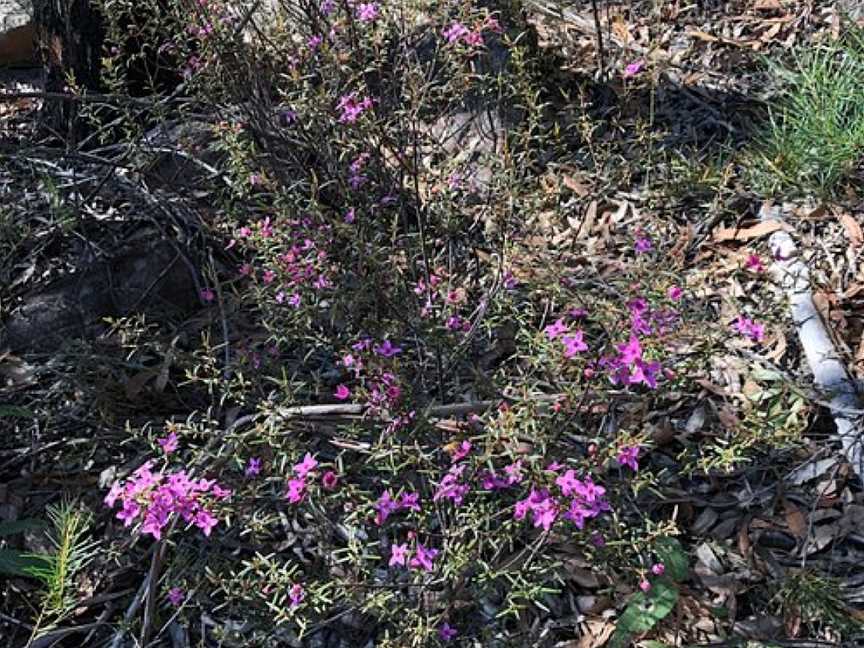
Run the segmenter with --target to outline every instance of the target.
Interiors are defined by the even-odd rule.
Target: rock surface
[[[35,61],[35,49],[33,44],[34,30],[31,22],[32,14],[32,5],[30,0],[0,0],[0,66],[29,64]]]

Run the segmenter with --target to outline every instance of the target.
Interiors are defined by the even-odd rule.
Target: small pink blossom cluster
[[[630,318],[631,330],[638,335],[663,334],[667,333],[675,327],[680,321],[680,316],[677,310],[669,308],[652,309],[645,298],[637,297],[627,302]]]
[[[402,349],[387,338],[376,344],[371,338],[365,337],[351,346],[352,352],[344,355],[342,359],[343,366],[354,373],[355,379],[363,381],[366,393],[366,404],[373,416],[386,411],[392,412],[398,409],[402,396],[402,390],[397,376],[390,371],[385,370],[380,366],[382,360],[389,360],[401,354]],[[338,400],[347,400],[351,395],[351,390],[341,383],[334,394]]]
[[[258,222],[254,229],[247,226],[241,227],[228,245],[228,250],[241,242],[245,248],[267,255],[272,254],[271,250],[288,249],[276,256],[273,264],[259,272],[250,263],[241,267],[241,275],[256,280],[260,277],[261,282],[275,292],[274,301],[278,305],[285,304],[298,309],[303,301],[304,292],[316,293],[334,287],[331,277],[332,266],[328,249],[332,243],[330,236],[333,227],[328,224],[315,224],[309,216],[282,222],[278,227],[267,217]]]
[[[442,35],[449,44],[462,43],[471,47],[480,47],[484,45],[483,31],[488,30],[499,34],[503,32],[503,28],[495,17],[489,16],[480,26],[472,30],[468,29],[465,25],[457,21],[452,22],[449,26],[442,30]]]
[[[469,486],[461,481],[467,464],[462,463],[453,465],[438,485],[437,489],[433,497],[433,501],[438,501],[442,499],[450,499],[457,507],[460,506],[464,498],[470,490]]]
[[[294,476],[287,483],[285,497],[291,504],[299,504],[305,497],[307,490],[307,478],[318,466],[318,462],[310,453],[306,453],[302,461],[293,466]]]
[[[399,544],[395,543],[390,546],[390,558],[388,564],[390,566],[410,566],[412,569],[430,572],[434,570],[434,560],[437,556],[439,552],[438,550],[424,545],[418,541],[412,557],[408,543]]]
[[[568,326],[564,322],[562,317],[553,323],[545,327],[544,331],[548,340],[559,339],[564,348],[563,352],[565,358],[571,358],[580,353],[587,351],[589,348],[587,344],[584,340],[584,333],[580,328],[571,333]]]
[[[574,470],[567,470],[564,474],[557,477],[555,483],[559,488],[561,497],[570,499],[570,503],[562,515],[580,529],[584,528],[586,520],[597,517],[611,509],[605,496],[605,488],[594,483],[589,476],[582,480],[577,478]],[[542,527],[546,532],[550,530],[562,511],[562,505],[556,497],[552,495],[547,488],[532,488],[528,496],[516,503],[514,510],[514,519],[523,520],[530,511],[531,515],[534,528]]]
[[[230,497],[233,492],[222,487],[215,480],[199,479],[190,479],[187,473],[183,470],[168,475],[152,471],[153,461],[148,461],[136,470],[125,483],[115,482],[104,499],[105,505],[112,509],[118,500],[123,504],[116,517],[122,521],[127,528],[138,520],[142,521],[141,532],[157,539],[162,538],[162,532],[173,514],[179,515],[188,523],[195,524],[207,537],[218,521],[206,504],[207,496],[220,500]]]
[[[482,488],[486,490],[498,490],[505,489],[517,484],[521,483],[523,479],[522,464],[522,460],[517,460],[503,468],[503,476],[501,476],[494,471],[488,471],[483,473],[481,479]]]
[[[356,8],[356,16],[359,21],[364,22],[373,22],[379,17],[379,8],[376,2],[367,2],[365,3],[359,3]]]
[[[355,123],[364,112],[372,108],[372,99],[367,96],[359,100],[356,93],[350,93],[341,97],[337,105],[337,109],[341,112],[338,122],[345,124]]]
[[[658,361],[648,362],[644,360],[643,353],[639,339],[635,334],[631,334],[629,341],[625,344],[616,345],[617,356],[605,356],[600,359],[599,365],[608,371],[610,380],[614,384],[634,385],[643,384],[652,389],[657,389],[657,379],[662,371],[662,366]]]
[[[351,189],[355,191],[361,188],[368,181],[368,177],[362,173],[370,157],[369,153],[363,153],[353,160],[349,166],[349,170],[348,181]]]
[[[764,325],[742,315],[739,315],[736,321],[733,325],[735,331],[748,338],[756,342],[760,342],[764,339],[765,331]]]
[[[406,510],[419,512],[421,509],[419,493],[411,492],[406,492],[401,494],[398,499],[393,499],[389,489],[383,492],[379,497],[374,506],[376,512],[375,519],[375,523],[379,526],[383,525],[390,516],[400,511]]]

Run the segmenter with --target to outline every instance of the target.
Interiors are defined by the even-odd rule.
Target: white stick
[[[824,393],[834,420],[845,457],[860,479],[864,474],[864,453],[862,449],[862,418],[860,414],[862,404],[854,381],[849,374],[846,366],[837,351],[813,300],[809,278],[809,268],[799,256],[795,242],[787,232],[781,230],[771,235],[769,242],[775,263],[773,269],[785,290],[790,303],[791,315],[814,378],[815,387]],[[761,220],[782,220],[782,212],[780,208],[765,205],[760,213]]]

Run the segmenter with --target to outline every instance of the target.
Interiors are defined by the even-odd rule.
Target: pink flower
[[[185,594],[184,590],[179,587],[174,587],[169,590],[167,597],[169,601],[174,607],[178,607],[182,604],[185,599]]]
[[[289,592],[289,598],[291,602],[291,608],[298,607],[305,597],[305,592],[303,587],[300,583],[295,583],[291,588]]]
[[[322,485],[325,490],[332,491],[337,488],[339,479],[337,475],[334,471],[326,471],[322,477]]]
[[[451,26],[442,31],[442,35],[447,39],[448,43],[453,43],[459,41],[469,34],[469,30],[462,24],[458,22],[453,22]]]
[[[376,3],[372,2],[368,3],[362,3],[357,6],[357,18],[362,22],[373,22],[378,16],[378,7]]]
[[[645,64],[644,60],[640,59],[629,64],[625,67],[624,76],[628,78],[635,76],[641,72],[644,68]]]
[[[737,332],[750,339],[756,342],[761,342],[764,338],[765,329],[763,324],[754,321],[741,315],[739,315],[733,327]]]
[[[214,497],[218,499],[226,499],[230,497],[234,492],[230,489],[224,488],[217,483],[214,483],[210,490]]]
[[[651,251],[653,247],[651,240],[647,237],[641,236],[636,239],[634,244],[634,248],[637,254],[641,254],[646,253]]]
[[[567,332],[568,328],[563,319],[564,318],[556,320],[553,324],[548,325],[544,329],[547,339],[552,340],[556,338],[560,335]]]
[[[651,568],[651,572],[656,576],[662,576],[665,572],[665,565],[662,563],[655,563]]]
[[[384,340],[380,345],[376,345],[373,350],[377,354],[383,357],[389,358],[398,354],[403,350],[399,347],[395,346],[388,340]]]
[[[339,384],[336,389],[333,396],[339,400],[345,400],[350,397],[351,393],[348,387],[343,384]]]
[[[583,331],[577,329],[572,336],[563,336],[561,340],[565,348],[564,355],[566,358],[570,358],[580,352],[586,351],[589,347],[583,340]]]
[[[438,634],[441,639],[446,642],[450,641],[458,635],[458,631],[453,627],[449,625],[449,623],[445,622],[439,627]]]
[[[410,567],[417,569],[421,568],[427,571],[433,571],[434,567],[433,562],[435,558],[439,553],[437,549],[431,548],[426,548],[423,544],[418,542],[415,555],[410,562]]]
[[[130,499],[128,499],[123,502],[123,508],[117,513],[116,517],[122,521],[126,527],[130,526],[141,511],[141,507],[137,503]]]
[[[157,439],[157,442],[161,447],[163,451],[166,455],[171,453],[175,451],[178,447],[178,438],[175,432],[171,432],[168,436],[161,438]]]
[[[504,467],[504,471],[507,476],[506,479],[507,486],[520,483],[523,479],[522,472],[522,460],[517,460],[517,461]]]
[[[680,300],[683,294],[683,290],[677,286],[672,286],[667,290],[667,295],[672,301],[676,301]]]
[[[205,536],[209,536],[213,527],[219,522],[210,512],[202,508],[196,512],[194,519],[194,524],[201,529]]]
[[[398,503],[392,499],[389,490],[385,490],[376,502],[375,507],[376,512],[375,523],[379,526],[383,525],[384,523],[391,514],[398,510]]]
[[[473,47],[479,47],[484,44],[484,40],[481,31],[472,31],[465,35],[463,39],[466,44]]]
[[[398,508],[410,510],[419,512],[421,509],[418,493],[404,493],[399,497]]]
[[[644,592],[646,593],[651,590],[651,585],[648,581],[643,579],[639,584],[639,588]]]
[[[251,478],[256,476],[260,473],[261,465],[261,459],[254,457],[249,459],[246,467],[244,473],[246,477]]]
[[[306,476],[318,466],[318,462],[310,453],[306,453],[303,459],[300,463],[294,465],[293,469],[298,478],[305,481]]]
[[[561,490],[561,494],[566,497],[573,495],[576,491],[577,487],[582,484],[581,480],[577,479],[575,471],[569,468],[564,474],[556,478],[555,482]]]
[[[457,449],[454,450],[451,455],[451,462],[455,463],[459,461],[465,457],[469,454],[472,448],[471,442],[467,440],[463,440]]]
[[[369,97],[365,97],[358,103],[355,92],[350,94],[341,96],[336,108],[343,112],[339,118],[339,123],[355,123],[361,114],[372,107],[372,101]]]
[[[302,501],[305,495],[306,487],[306,483],[304,479],[293,478],[288,481],[286,494],[285,496],[291,504],[296,504]]]
[[[200,295],[202,300],[207,303],[212,302],[215,298],[215,292],[209,288],[205,288],[201,290]]]
[[[755,272],[760,273],[764,271],[764,267],[761,260],[759,256],[751,253],[748,257],[745,265],[747,269],[751,270]]]
[[[638,446],[625,446],[620,449],[617,459],[619,464],[628,467],[634,471],[638,471],[638,458],[640,450]]]
[[[397,565],[405,567],[408,556],[408,547],[407,543],[403,544],[394,544],[396,543],[390,545],[390,551],[391,553],[388,566],[392,567]]]

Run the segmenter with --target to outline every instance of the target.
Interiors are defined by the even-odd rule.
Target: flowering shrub
[[[184,51],[187,89],[218,118],[209,127],[227,169],[208,205],[206,227],[221,249],[199,297],[216,321],[182,361],[186,383],[208,394],[208,404],[182,423],[171,422],[150,450],[155,455],[109,486],[105,502],[126,529],[170,548],[162,579],[164,614],[191,615],[198,606],[245,623],[238,639],[247,646],[296,641],[341,622],[382,647],[467,642],[491,645],[513,639],[560,602],[560,592],[575,586],[569,568],[587,566],[603,588],[666,596],[686,577],[686,566],[672,573],[668,547],[677,525],[640,507],[640,497],[663,473],[650,459],[656,439],[638,404],[660,402],[693,367],[691,346],[716,343],[707,332],[694,343],[693,327],[707,327],[683,276],[660,270],[669,247],[663,232],[633,227],[626,248],[608,252],[604,274],[562,247],[556,259],[533,258],[530,226],[541,169],[561,146],[552,129],[543,129],[540,73],[529,64],[530,30],[510,7],[448,9],[439,3],[417,3],[418,21],[406,21],[397,2],[324,2],[286,6],[246,50],[237,44],[244,18],[226,3],[178,4],[160,46]],[[763,342],[763,324],[743,315],[716,334]],[[493,112],[492,135],[479,126],[471,146],[460,128],[442,134],[440,125],[480,119]],[[625,76],[640,74],[642,61],[627,67]],[[216,634],[229,636],[231,623],[223,623]],[[746,269],[762,272],[758,257]]]

